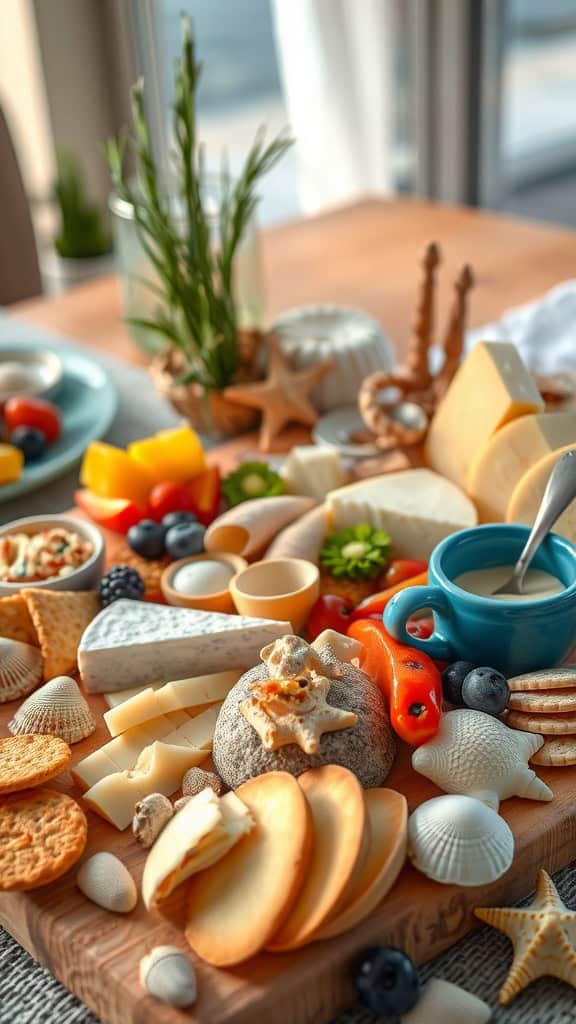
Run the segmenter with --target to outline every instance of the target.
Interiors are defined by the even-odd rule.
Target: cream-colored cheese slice
[[[192,875],[212,865],[225,856],[240,838],[253,828],[253,820],[248,809],[233,792],[220,798],[208,787],[189,801],[167,824],[154,844],[147,857],[142,880],[142,896],[148,910],[159,900],[167,897],[175,888]]]
[[[158,689],[149,688],[141,690],[128,700],[108,710],[103,716],[112,737],[120,735],[129,729],[162,715],[180,710],[186,710],[190,715],[194,715],[194,710],[223,700],[242,674],[240,669],[225,672],[173,681],[166,684]]]
[[[355,660],[360,660],[364,651],[363,645],[358,641],[351,637],[346,636],[332,629],[325,629],[316,637],[311,646],[320,653],[327,647],[331,648],[338,659],[343,662],[347,663],[351,663]]]
[[[208,752],[204,749],[174,746],[158,741],[143,750],[134,769],[109,774],[94,785],[84,794],[84,799],[89,807],[120,830],[126,829],[133,819],[135,803],[152,793],[161,793],[168,797],[180,788],[182,777],[187,770],[200,764],[207,758]]]

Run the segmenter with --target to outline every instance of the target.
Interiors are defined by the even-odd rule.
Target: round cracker
[[[549,714],[534,714],[518,711],[510,711],[506,717],[506,724],[512,728],[547,736],[560,735],[576,736],[576,711],[557,715]]]
[[[512,693],[510,695],[508,706],[510,710],[541,714],[551,714],[568,713],[576,711],[576,690],[560,690],[558,691],[547,691]]]
[[[12,793],[40,785],[54,778],[67,767],[71,759],[72,751],[68,744],[61,739],[50,735],[23,734],[0,739],[0,795]]]
[[[511,692],[546,691],[569,688],[576,688],[576,665],[568,665],[560,667],[544,669],[510,678],[508,682]]]
[[[576,737],[570,736],[561,736],[556,738],[546,740],[544,744],[534,756],[530,759],[530,763],[544,766],[559,767],[572,765],[576,764]]]
[[[85,848],[87,836],[87,819],[80,806],[69,796],[52,790],[40,788],[26,793],[15,793],[0,801],[0,891],[24,891],[48,884],[62,875],[79,859]]]

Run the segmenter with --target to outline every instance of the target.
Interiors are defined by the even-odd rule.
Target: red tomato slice
[[[172,512],[183,511],[191,512],[195,511],[194,504],[188,490],[182,485],[172,481],[164,481],[155,485],[149,494],[149,508],[151,517],[160,522],[168,514]]]
[[[11,398],[6,401],[3,412],[6,425],[10,432],[20,426],[33,427],[40,430],[44,433],[49,444],[57,440],[61,432],[61,419],[59,410],[50,401],[24,396]]]
[[[96,524],[119,533],[126,534],[130,527],[137,524],[144,517],[144,512],[130,500],[122,499],[113,499],[103,498],[86,489],[76,490],[74,497],[76,505],[86,513]]]

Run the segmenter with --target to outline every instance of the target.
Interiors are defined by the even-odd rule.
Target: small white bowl
[[[90,541],[93,547],[93,553],[88,560],[71,573],[63,577],[55,577],[40,581],[7,582],[0,580],[0,595],[7,596],[17,594],[22,588],[35,588],[51,590],[76,591],[96,589],[103,574],[105,551],[104,540],[100,531],[95,525],[69,516],[57,515],[31,516],[13,520],[0,528],[0,540],[8,534],[19,533],[34,534],[43,530],[60,527],[68,531],[77,533],[81,538]]]
[[[63,370],[60,358],[52,351],[40,349],[15,349],[2,349],[0,353],[0,400],[5,400],[15,395],[40,396],[46,397],[54,392],[62,379]]]

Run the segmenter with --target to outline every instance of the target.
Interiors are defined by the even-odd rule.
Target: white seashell
[[[272,540],[284,527],[309,511],[315,504],[313,499],[303,496],[282,495],[263,498],[251,499],[229,509],[217,518],[207,529],[204,538],[204,545],[207,552],[222,551],[240,555],[248,560],[253,559],[269,545]]]
[[[0,704],[26,696],[42,681],[43,673],[43,660],[40,651],[34,646],[7,638],[0,638]]]
[[[83,863],[77,875],[76,882],[78,887],[87,898],[102,908],[115,913],[127,913],[133,910],[137,903],[138,897],[136,885],[134,880],[125,866],[116,856],[106,851],[102,851],[93,855]]]
[[[224,785],[221,779],[216,773],[197,767],[193,767],[186,772],[182,780],[182,792],[183,796],[195,796],[208,786],[219,796],[223,794],[224,789]]]
[[[546,801],[553,800],[553,793],[528,765],[528,761],[542,746],[545,737],[511,729],[496,718],[476,710],[459,709],[443,714],[438,732],[432,740],[416,749],[412,756],[412,767],[446,792],[474,796],[498,810],[500,800],[514,796]]]
[[[47,734],[59,737],[68,743],[77,743],[93,733],[96,727],[95,719],[75,680],[67,676],[60,676],[51,680],[34,693],[18,708],[8,726],[12,734],[26,733]]]
[[[477,799],[465,796],[453,795],[438,797],[424,802],[410,816],[408,826],[408,856],[416,868],[428,877],[438,882],[463,886],[476,886],[490,883],[501,877],[512,865],[514,853],[514,837],[507,823],[493,810]]]
[[[136,803],[132,823],[132,832],[137,841],[145,847],[151,847],[164,827],[173,815],[174,809],[170,800],[164,795],[160,793],[152,793]]]
[[[157,946],[140,961],[140,981],[150,994],[170,1005],[177,1007],[189,1007],[195,1002],[197,995],[196,975],[192,964],[183,952],[176,947],[168,946]]]
[[[492,1015],[492,1010],[485,1002],[458,986],[444,980],[433,978],[424,986],[418,1002],[414,1009],[402,1017],[402,1024],[461,1024],[487,1024]]]

